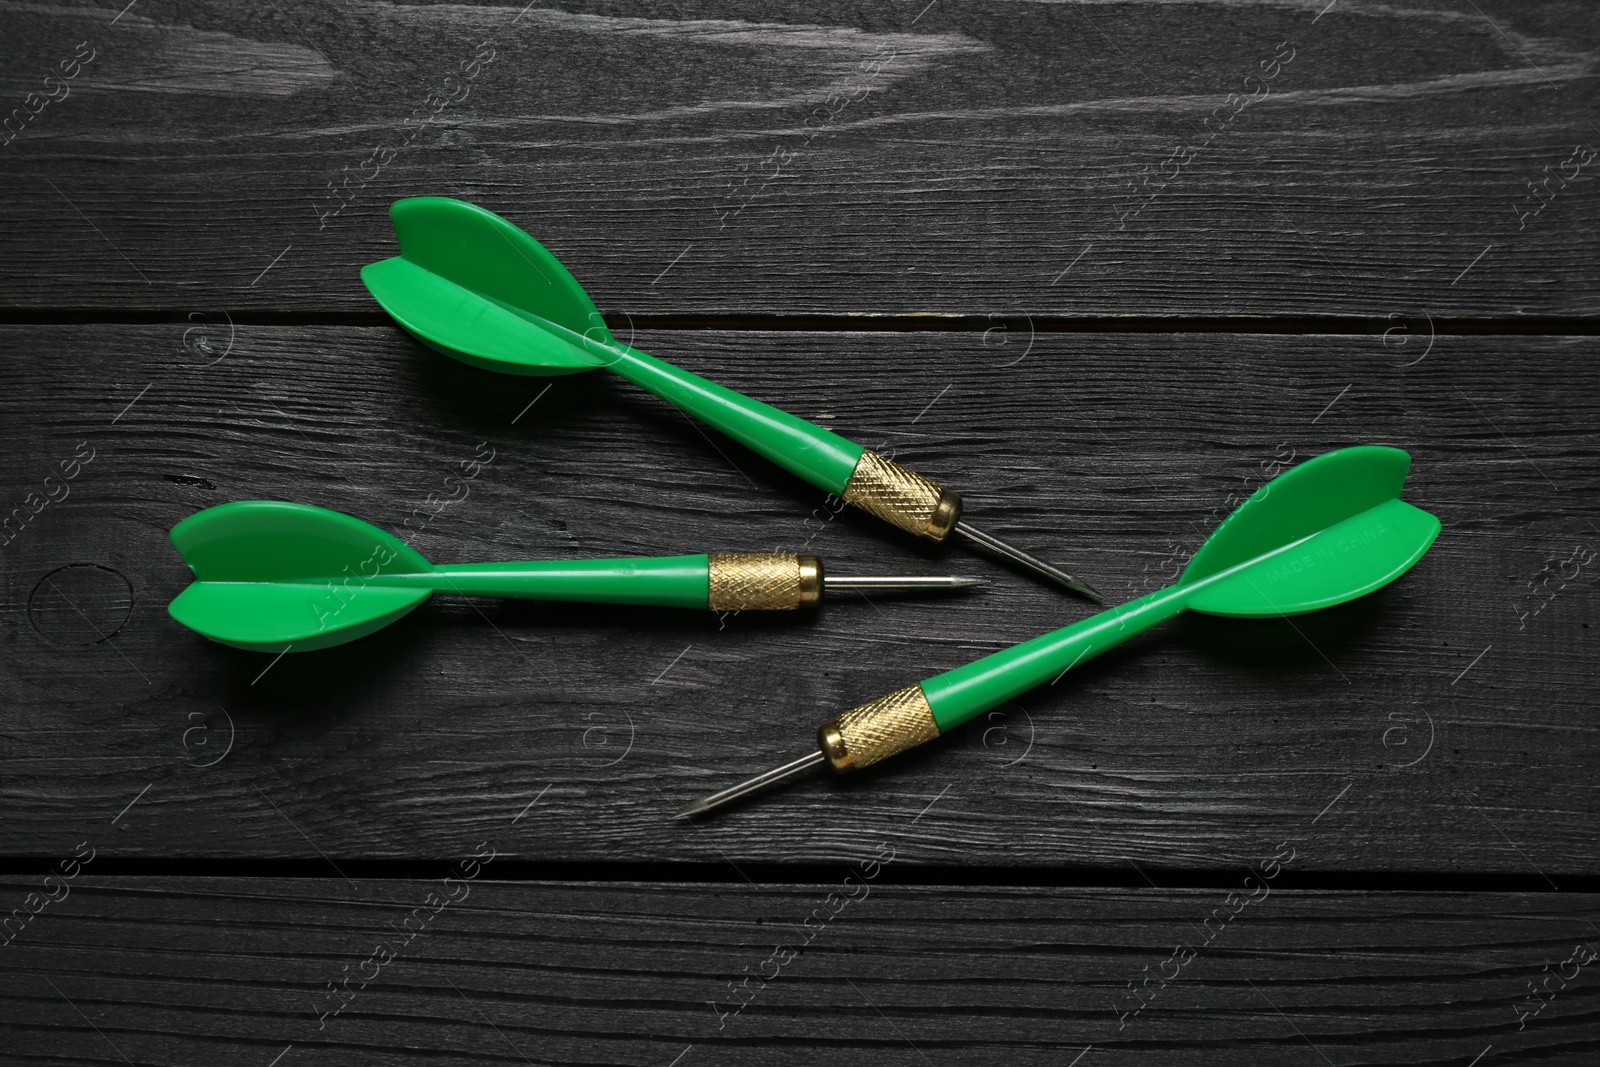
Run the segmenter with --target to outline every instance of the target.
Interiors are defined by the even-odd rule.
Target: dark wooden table
[[[1016,2],[417,4],[115,2],[0,7],[3,414],[0,717],[0,1060],[9,1064],[1378,1064],[1594,1064],[1600,1056],[1597,660],[1599,567],[1600,15],[1581,0]],[[1415,457],[1407,497],[1444,520],[1437,546],[1404,580],[1360,602],[1290,622],[1177,621],[927,748],[852,781],[810,780],[715,820],[673,822],[684,802],[800,753],[828,714],[1086,614],[1086,606],[973,553],[924,551],[615,379],[505,379],[440,358],[396,329],[359,285],[358,267],[392,253],[389,202],[420,193],[460,196],[502,213],[546,242],[590,289],[619,337],[843,432],[962,490],[974,517],[1127,599],[1163,583],[1264,470],[1351,443],[1393,443]],[[834,604],[808,619],[437,600],[387,632],[337,650],[274,659],[206,643],[163,611],[187,580],[165,532],[194,510],[245,497],[332,505],[398,531],[435,561],[805,547],[854,571],[965,570],[996,584],[962,600]],[[495,457],[461,500],[433,509],[457,463],[487,446]]]

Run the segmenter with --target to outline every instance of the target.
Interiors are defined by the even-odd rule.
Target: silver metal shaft
[[[989,580],[975,577],[938,575],[932,576],[838,576],[824,574],[823,587],[827,593],[846,592],[883,592],[957,589],[990,584]]]
[[[733,787],[714,794],[692,804],[677,813],[676,818],[682,819],[701,814],[768,787],[786,778],[803,772],[825,761],[821,751],[813,751],[806,756],[752,778]]]
[[[1073,590],[1101,602],[1105,601],[1103,596],[1086,583],[1066,572],[978,530],[965,521],[959,521],[954,530],[976,543],[996,553],[1011,559]]]

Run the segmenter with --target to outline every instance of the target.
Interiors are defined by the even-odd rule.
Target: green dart
[[[1078,592],[1099,599],[1094,590],[1071,575],[971,526],[962,519],[961,498],[938,484],[828,430],[675,367],[616,340],[577,281],[549,251],[515,225],[480,207],[451,198],[421,197],[399,200],[390,209],[401,255],[362,268],[361,279],[378,302],[398,323],[427,345],[468,364],[516,375],[560,375],[603,367],[702,420],[799,477],[908,532],[935,542],[955,533]]]
[[[855,708],[820,727],[818,751],[695,803],[678,814],[680,818],[701,814],[825,762],[837,773],[856,770],[930,740],[1186,610],[1237,618],[1285,617],[1343,603],[1386,585],[1407,571],[1432,544],[1441,526],[1438,518],[1398,499],[1410,463],[1407,453],[1390,447],[1360,446],[1321,455],[1273,479],[1235,510],[1198,550],[1173,585]]]
[[[348,515],[308,505],[267,501],[242,501],[209,508],[182,521],[170,531],[172,542],[197,579],[173,600],[168,611],[177,622],[221,643],[261,652],[310,651],[346,643],[375,631],[409,613],[436,592],[562,601],[648,605],[729,611],[790,609],[817,604],[825,592],[884,592],[957,588],[985,584],[985,580],[952,576],[838,577],[824,574],[819,559],[787,554],[730,553],[648,558],[472,564],[436,566],[394,536]]]

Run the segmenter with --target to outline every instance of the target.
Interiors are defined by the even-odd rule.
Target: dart
[[[647,605],[722,611],[769,611],[815,606],[826,593],[947,590],[986,584],[985,580],[951,576],[833,577],[812,557],[772,553],[705,554],[647,558],[435,565],[393,535],[350,516],[305,504],[244,500],[207,509],[180,522],[171,532],[171,541],[196,578],[169,605],[169,614],[178,622],[222,644],[263,652],[309,651],[343,644],[371,633],[406,615],[436,592],[560,601]]]
[[[474,366],[519,375],[560,375],[605,368],[701,420],[806,481],[907,532],[939,543],[955,534],[1084,595],[1100,599],[1090,586],[1064,571],[973,527],[963,519],[961,497],[935,482],[830,431],[683,370],[615,340],[580,284],[548,250],[512,223],[475,205],[449,198],[419,197],[397,201],[390,210],[401,255],[363,267],[360,277],[376,300],[399,324],[428,346]]]
[[[1384,586],[1409,570],[1429,548],[1441,528],[1438,518],[1398,499],[1411,460],[1403,450],[1380,446],[1359,446],[1328,453],[1303,463],[1268,482],[1226,518],[1196,552],[1173,585],[857,707],[820,727],[817,751],[702,800],[678,812],[679,819],[702,814],[824,764],[839,773],[857,770],[940,736],[964,722],[1057,677],[1081,663],[1185,611],[1235,618],[1284,618],[1349,601]]]

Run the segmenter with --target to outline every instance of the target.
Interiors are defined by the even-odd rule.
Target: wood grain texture
[[[1592,1063],[1599,1049],[1594,968],[1561,967],[1579,945],[1596,946],[1600,902],[1588,895],[1271,893],[1222,924],[1225,891],[1087,891],[850,884],[857,899],[839,908],[841,883],[761,886],[530,884],[492,882],[492,864],[479,881],[449,887],[460,900],[435,913],[422,904],[440,882],[143,878],[110,881],[83,874],[0,955],[0,1063],[187,1063],[372,1064],[928,1064],[1088,1064],[1132,1060],[1152,1064],[1405,1064]],[[1177,971],[1140,1014],[1122,1019],[1130,982]],[[1549,983],[1554,997],[1519,1030],[1528,985],[1564,969],[1577,977]],[[356,974],[345,1011],[331,1018],[327,984]],[[1161,967],[1179,944],[1197,950],[1182,966]],[[0,888],[9,901],[38,887],[9,879]],[[396,947],[395,959],[364,966],[379,943]],[[751,975],[742,1011],[729,988]],[[779,947],[805,951],[768,964]],[[1210,944],[1196,931],[1210,918]]]
[[[372,311],[356,269],[393,252],[387,204],[423,192],[464,197],[506,214],[551,245],[610,313],[824,313],[1209,316],[1594,316],[1600,305],[1594,281],[1600,30],[1584,0],[1400,5],[1353,0],[935,4],[869,3],[576,2],[557,10],[493,4],[311,3],[263,6],[146,0],[117,18],[111,7],[17,5],[0,12],[0,68],[8,108],[27,108],[1,168],[3,307]],[[31,97],[84,40],[97,51],[58,100]]]
[[[1443,518],[1439,543],[1403,581],[1357,603],[1285,623],[1180,619],[942,741],[849,780],[811,780],[697,827],[670,821],[683,803],[803,752],[825,716],[1085,615],[1088,607],[970,552],[925,550],[854,512],[831,518],[822,495],[618,380],[501,378],[436,356],[393,328],[268,327],[212,328],[208,347],[181,321],[167,326],[8,327],[0,331],[1,490],[19,505],[86,442],[94,457],[2,550],[0,813],[11,855],[60,856],[88,835],[111,856],[445,857],[522,817],[504,851],[537,860],[835,861],[889,835],[907,863],[1078,865],[1126,869],[1244,868],[1275,841],[1299,842],[1303,871],[1463,871],[1549,876],[1596,873],[1595,587],[1596,396],[1590,387],[1595,338],[1463,337],[1371,336],[661,333],[633,338],[642,348],[830,426],[964,492],[973,522],[1066,564],[1120,600],[1163,583],[1266,466],[1353,443],[1396,443],[1415,456],[1406,498]],[[813,617],[735,617],[438,599],[382,634],[330,652],[272,658],[212,645],[169,620],[163,606],[187,581],[165,531],[192,511],[237,498],[282,498],[338,508],[397,532],[485,441],[496,453],[463,500],[412,526],[413,545],[435,561],[805,548],[843,573],[968,572],[995,578],[993,587],[960,599],[831,604]]]

